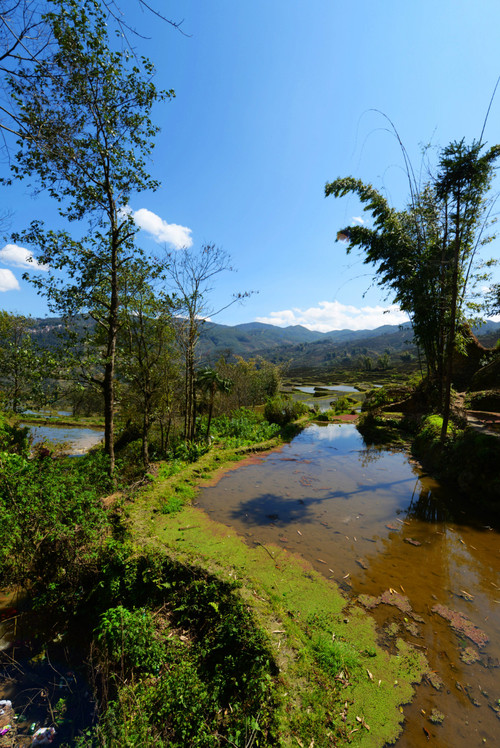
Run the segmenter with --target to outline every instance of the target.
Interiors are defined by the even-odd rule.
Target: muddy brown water
[[[216,520],[233,527],[250,543],[274,544],[307,558],[315,568],[338,583],[348,598],[386,593],[390,602],[408,598],[412,613],[401,612],[396,606],[381,603],[370,611],[377,621],[381,644],[391,647],[397,634],[425,650],[431,672],[416,689],[416,698],[404,708],[405,728],[397,743],[398,748],[415,748],[432,745],[436,748],[465,748],[500,745],[500,638],[500,540],[497,530],[473,520],[461,511],[453,518],[448,508],[451,498],[403,452],[366,446],[353,424],[309,426],[288,445],[225,474],[216,485],[201,490],[198,504]],[[464,633],[457,633],[446,620],[431,608],[438,605],[468,618],[475,643]],[[434,709],[444,715],[441,725],[429,720]],[[469,664],[463,660],[467,655],[478,660]],[[457,614],[453,621],[464,624]]]

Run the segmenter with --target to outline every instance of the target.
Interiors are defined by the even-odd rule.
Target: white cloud
[[[29,250],[14,244],[7,244],[0,251],[0,262],[11,266],[24,268],[30,270],[47,271],[49,266],[38,263]]]
[[[408,321],[408,316],[395,305],[387,307],[377,306],[356,307],[351,305],[345,305],[337,301],[332,302],[322,301],[315,307],[311,307],[305,310],[294,308],[271,313],[269,317],[257,317],[256,321],[283,327],[291,325],[301,325],[311,330],[323,332],[334,330],[349,329],[354,330],[373,329],[386,324],[397,325]]]
[[[4,292],[12,290],[20,290],[19,283],[14,275],[11,270],[5,269],[0,269],[0,292]]]
[[[356,217],[352,217],[352,221],[360,224],[364,224],[365,222],[363,218],[359,216],[354,216]]]
[[[176,249],[188,248],[192,246],[193,240],[191,236],[192,230],[188,228],[174,223],[170,224],[165,221],[156,214],[145,208],[134,211],[127,206],[122,212],[130,214],[133,218],[136,225],[140,228],[151,234],[155,241],[159,243],[166,243],[172,246]]]

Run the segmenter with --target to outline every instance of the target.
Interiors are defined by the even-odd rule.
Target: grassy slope
[[[418,682],[425,667],[424,657],[399,640],[397,655],[390,654],[378,647],[374,621],[357,606],[349,605],[334,583],[319,574],[305,562],[287,553],[283,548],[263,547],[249,548],[232,529],[219,525],[193,506],[184,506],[177,514],[163,514],[157,509],[172,495],[191,493],[186,487],[197,485],[211,475],[223,463],[241,458],[243,450],[223,451],[215,448],[196,463],[186,466],[176,476],[157,480],[137,495],[129,509],[135,542],[142,551],[146,547],[161,548],[168,554],[186,562],[200,564],[224,579],[238,579],[241,583],[240,593],[269,639],[280,669],[278,688],[282,742],[284,746],[310,745],[313,738],[315,747],[348,744],[374,747],[393,742],[399,733],[404,717],[400,706],[412,700],[412,683]],[[314,655],[314,643],[321,639],[331,641],[333,632],[336,642],[349,642],[348,655],[344,665],[329,673],[319,667]]]

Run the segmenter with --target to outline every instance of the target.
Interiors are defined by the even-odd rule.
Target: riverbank
[[[71,593],[72,617],[93,621],[87,646],[99,648],[103,620],[119,622],[124,615],[135,626],[146,626],[153,649],[160,644],[173,670],[143,673],[142,665],[155,661],[148,644],[136,649],[133,639],[109,665],[121,684],[121,656],[133,656],[142,667],[132,670],[110,704],[100,705],[100,735],[121,729],[120,736],[145,746],[157,744],[164,730],[185,729],[188,712],[235,744],[243,746],[251,737],[262,746],[310,745],[321,746],[356,744],[377,747],[394,740],[413,705],[402,711],[402,705],[412,699],[412,686],[426,671],[420,633],[412,633],[416,649],[404,642],[415,627],[414,613],[425,615],[426,590],[415,606],[409,570],[402,572],[404,563],[423,562],[433,547],[436,565],[446,545],[441,530],[429,533],[410,517],[404,523],[397,512],[411,499],[412,473],[401,450],[391,455],[382,484],[393,498],[373,527],[373,513],[381,502],[374,492],[385,453],[364,446],[352,424],[327,425],[322,421],[303,432],[292,424],[287,435],[299,434],[291,445],[282,436],[249,445],[243,437],[217,440],[194,463],[177,458],[156,465],[144,482],[104,501],[113,531],[96,567],[83,579],[75,578]],[[265,536],[238,530],[249,542],[196,507],[199,487],[215,484],[225,474],[220,483],[222,503],[240,507],[237,512],[251,512],[250,526],[263,508],[267,528]],[[181,689],[189,706],[179,713],[179,704],[169,701],[169,716],[165,724],[155,705],[165,689]],[[255,492],[253,475],[261,463],[268,463],[273,481]],[[410,729],[431,731],[427,705],[410,719]],[[331,514],[316,518],[324,538],[312,530],[313,507]],[[307,540],[314,550],[308,562],[297,557]],[[383,604],[369,613],[355,603],[360,591],[365,604]],[[370,581],[383,566],[380,589],[372,589]],[[273,479],[286,470],[291,490]],[[390,626],[380,622],[382,612],[395,620]],[[470,545],[476,555],[482,541],[473,538]],[[397,591],[403,583],[412,605]],[[448,709],[441,709],[450,725],[455,721]],[[399,553],[395,571],[391,568],[393,550]],[[427,628],[440,628],[433,613]],[[331,475],[321,477],[320,459]],[[222,681],[229,689],[218,702]],[[256,670],[246,659],[250,647]],[[241,702],[242,689],[252,697]],[[40,461],[46,468],[58,461]],[[359,572],[366,578],[359,590]],[[305,451],[293,446],[306,441]],[[242,684],[236,673],[247,673]],[[345,453],[348,463],[336,462]],[[130,694],[130,676],[136,690]],[[228,481],[227,469],[237,482]],[[460,539],[459,552],[467,548]],[[321,459],[321,443],[327,448]]]
[[[236,592],[251,611],[257,625],[264,633],[279,668],[274,684],[281,746],[301,744],[320,746],[356,744],[370,746],[382,746],[395,740],[404,719],[400,706],[412,700],[412,683],[419,682],[426,667],[423,656],[398,637],[393,655],[378,646],[375,622],[360,607],[350,604],[335,584],[283,548],[269,544],[252,549],[233,531],[212,521],[195,506],[179,505],[175,500],[182,492],[188,499],[195,499],[197,489],[213,480],[214,473],[233,468],[235,459],[243,458],[243,451],[227,453],[216,449],[195,463],[185,466],[174,475],[162,478],[162,467],[153,484],[141,490],[126,507],[137,549],[156,549],[183,563],[204,568],[221,580],[237,582]],[[274,445],[267,444],[258,449],[267,450]]]
[[[102,418],[94,417],[81,417],[75,418],[57,415],[53,416],[22,414],[16,417],[16,421],[19,420],[28,425],[36,426],[65,427],[84,428],[104,430],[104,422]]]
[[[454,492],[454,508],[456,513],[465,507],[474,506],[478,518],[482,518],[486,524],[500,523],[500,477],[498,471],[500,460],[500,436],[485,429],[480,429],[462,419],[459,424],[451,422],[445,442],[441,440],[442,418],[438,415],[431,415],[393,411],[390,405],[387,410],[378,408],[363,413],[357,426],[366,439],[380,445],[391,445],[404,448],[418,460],[423,469]]]

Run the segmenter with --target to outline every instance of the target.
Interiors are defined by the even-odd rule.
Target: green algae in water
[[[460,654],[460,658],[464,663],[468,664],[472,664],[481,660],[479,653],[472,647],[465,647]]]

